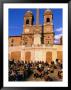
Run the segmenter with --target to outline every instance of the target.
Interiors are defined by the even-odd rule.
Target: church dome
[[[31,11],[27,11],[25,14],[25,16],[33,16],[32,12]]]
[[[48,10],[45,10],[44,15],[48,14],[52,14],[52,11],[50,9],[46,9]]]

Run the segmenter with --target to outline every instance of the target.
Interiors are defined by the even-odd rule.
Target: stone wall
[[[62,57],[62,46],[60,45],[56,45],[52,47],[48,47],[48,48],[44,46],[43,48],[43,46],[39,47],[33,47],[35,46],[30,47],[26,47],[24,46],[20,47],[14,46],[16,47],[10,47],[9,50],[9,58],[13,59],[13,58],[17,60],[19,59],[24,61],[28,61],[29,59],[30,63],[32,60],[32,62],[39,61],[44,61],[44,62],[48,61],[50,64],[51,61],[55,61],[57,58],[61,60],[62,61],[63,60]]]
[[[21,36],[12,36],[14,37],[9,37],[9,41],[8,46],[17,46],[21,45]]]

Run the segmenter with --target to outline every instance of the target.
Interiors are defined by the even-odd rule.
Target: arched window
[[[14,41],[14,39],[12,39],[11,42],[12,44]]]
[[[50,36],[47,37],[50,38]]]
[[[29,24],[29,19],[27,19],[26,22],[26,24]]]
[[[13,44],[10,45],[13,46]]]
[[[47,17],[46,22],[50,22],[50,18],[48,18]]]
[[[49,40],[48,43],[49,45]]]

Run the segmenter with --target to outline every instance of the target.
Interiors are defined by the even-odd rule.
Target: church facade
[[[33,62],[42,61],[50,63],[51,61],[55,61],[56,59],[60,59],[58,60],[62,61],[62,38],[61,36],[60,41],[61,43],[56,45],[55,43],[54,45],[54,37],[55,33],[54,35],[53,20],[53,15],[51,10],[45,10],[44,15],[44,24],[42,25],[39,24],[39,9],[37,9],[36,12],[36,23],[34,26],[33,21],[34,17],[32,12],[31,11],[27,11],[24,16],[24,20],[23,31],[21,35],[19,36],[9,36],[8,41],[9,41],[8,46],[9,47],[8,50],[8,58],[11,60],[23,60],[25,62]]]

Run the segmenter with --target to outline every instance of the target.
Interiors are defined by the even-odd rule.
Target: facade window
[[[11,41],[11,46],[13,46],[14,40],[13,38]]]
[[[29,19],[27,19],[26,22],[26,24],[29,24]]]
[[[13,44],[10,45],[13,46]]]
[[[47,17],[46,22],[50,22],[50,18],[48,18]]]
[[[12,39],[11,42],[12,43],[15,41]]]
[[[27,45],[27,42],[25,42],[25,45]]]
[[[49,45],[49,40],[48,43]]]
[[[50,36],[47,37],[50,38]]]

